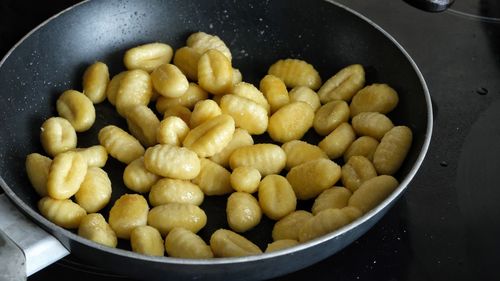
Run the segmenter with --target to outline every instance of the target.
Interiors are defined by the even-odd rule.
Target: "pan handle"
[[[432,12],[441,12],[445,10],[451,6],[454,2],[454,0],[403,0],[406,2],[415,7],[425,11]]]
[[[0,280],[22,280],[62,258],[69,254],[69,251],[55,238],[32,222],[23,214],[18,210],[5,194],[0,194]]]

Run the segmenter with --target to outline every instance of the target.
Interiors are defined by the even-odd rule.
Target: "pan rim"
[[[46,230],[49,229],[51,234],[57,233],[65,237],[69,240],[102,251],[125,258],[129,258],[151,262],[176,264],[179,265],[218,265],[243,263],[273,259],[285,255],[292,255],[305,249],[313,247],[346,234],[377,215],[387,210],[402,194],[406,189],[411,181],[417,173],[424,160],[430,145],[433,128],[433,114],[430,93],[424,78],[419,68],[407,51],[394,37],[367,17],[356,11],[333,0],[321,0],[342,9],[364,21],[379,31],[385,37],[390,40],[405,57],[415,72],[419,80],[423,90],[427,108],[427,125],[423,143],[417,158],[410,170],[399,185],[396,190],[377,206],[359,218],[347,225],[330,233],[309,241],[292,247],[258,255],[239,257],[208,259],[187,259],[170,257],[166,256],[160,257],[153,257],[140,254],[127,250],[107,247],[79,236],[72,232],[54,224],[42,216],[20,199],[0,176],[0,185],[9,199],[14,202],[17,208],[34,220],[36,224]],[[5,55],[0,62],[0,70],[5,62],[11,55],[15,49],[34,33],[55,19],[79,6],[87,4],[91,0],[84,0],[65,9],[44,21],[21,38]],[[60,241],[66,248],[70,248],[68,245]]]

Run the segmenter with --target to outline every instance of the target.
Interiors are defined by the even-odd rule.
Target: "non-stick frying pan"
[[[52,18],[30,33],[10,51],[0,64],[0,91],[2,103],[0,114],[2,129],[0,136],[0,183],[9,199],[31,220],[52,235],[74,255],[87,262],[120,274],[142,279],[170,280],[185,279],[264,279],[298,270],[321,260],[345,247],[364,233],[379,220],[406,188],[422,162],[430,141],[432,126],[432,114],[429,94],[423,78],[415,64],[401,46],[389,35],[370,21],[355,12],[333,2],[292,0],[250,1],[222,0],[218,1],[171,0],[127,1],[111,0],[107,1],[87,1],[73,7]],[[383,203],[356,221],[332,233],[298,246],[272,253],[248,257],[195,260],[145,256],[128,251],[127,242],[122,242],[118,250],[99,245],[51,223],[39,214],[36,205],[39,198],[30,185],[25,173],[24,163],[26,155],[32,152],[44,153],[39,142],[39,127],[46,118],[56,115],[55,100],[63,91],[71,88],[81,90],[81,79],[84,69],[98,59],[109,64],[111,75],[124,69],[122,59],[124,51],[133,46],[154,41],[166,42],[175,48],[183,46],[188,35],[199,30],[220,36],[229,46],[233,55],[233,65],[241,70],[245,81],[256,84],[266,73],[269,66],[278,59],[290,57],[303,59],[313,64],[325,80],[345,66],[355,63],[361,63],[366,69],[367,83],[388,83],[397,90],[400,96],[399,107],[389,115],[397,124],[406,125],[412,128],[414,135],[413,145],[404,164],[396,176],[402,184]],[[78,135],[78,146],[83,147],[98,144],[96,135],[99,129],[108,124],[127,125],[107,102],[97,106],[97,122],[91,130]],[[207,197],[203,205],[208,215],[208,224],[200,233],[206,240],[216,228],[225,227],[225,197]],[[113,201],[126,191],[120,178],[124,165],[110,158],[105,168],[113,182]],[[262,248],[271,241],[270,232],[273,222],[266,220],[246,235]],[[107,217],[109,207],[101,212]],[[50,255],[50,250],[41,254]],[[309,202],[302,202],[304,208]]]

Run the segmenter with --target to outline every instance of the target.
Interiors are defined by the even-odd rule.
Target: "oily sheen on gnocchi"
[[[397,174],[411,148],[413,133],[408,124],[400,124],[389,115],[399,104],[398,90],[383,81],[367,84],[363,64],[354,64],[331,70],[332,76],[324,81],[316,68],[305,59],[276,58],[254,83],[247,81],[228,45],[218,36],[197,31],[186,38],[186,45],[174,50],[168,42],[150,42],[126,50],[123,55],[124,71],[112,74],[105,61],[90,61],[82,76],[81,92],[70,88],[59,96],[55,105],[58,116],[47,118],[40,126],[40,140],[43,153],[33,152],[26,157],[25,165],[28,178],[35,191],[41,198],[38,203],[39,212],[52,223],[73,230],[83,237],[102,245],[116,248],[120,240],[128,240],[131,250],[144,255],[196,259],[246,256],[282,250],[336,231],[378,206],[399,186]],[[262,245],[248,239],[245,235],[260,227],[263,219],[275,224]],[[224,227],[210,225],[214,201],[226,213]],[[88,137],[89,132],[98,132],[92,145],[82,148],[80,140]],[[113,124],[103,116],[114,111],[124,122]]]

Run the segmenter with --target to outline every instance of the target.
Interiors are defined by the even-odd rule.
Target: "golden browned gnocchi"
[[[180,118],[176,116],[169,116],[161,121],[157,130],[156,135],[156,139],[158,143],[163,144],[168,144],[176,146],[181,146],[182,142],[188,134],[190,130],[188,125]]]
[[[348,205],[348,201],[352,193],[347,189],[343,187],[335,186],[325,190],[320,194],[316,198],[311,210],[314,216],[315,215],[322,211],[330,208],[335,209],[342,209]]]
[[[344,153],[349,147],[356,138],[355,132],[350,124],[346,122],[341,124],[320,142],[318,145],[331,159],[335,159],[341,157]]]
[[[245,98],[246,98],[256,103],[265,108],[268,113],[270,110],[270,105],[266,98],[264,96],[262,92],[258,90],[255,86],[249,83],[243,82],[239,82],[233,86],[229,94],[231,94]]]
[[[256,198],[252,195],[248,193],[244,192],[234,192],[227,198],[226,213],[227,219],[229,227],[233,230],[240,233],[245,232],[251,229],[260,223],[262,216],[262,211]]]
[[[61,200],[56,199],[46,196],[39,200],[38,204],[38,208],[43,216],[52,222],[59,226],[69,229],[75,229],[79,227],[81,221],[86,215],[86,211],[80,206],[69,199],[65,199]]]
[[[335,100],[343,100],[348,101],[364,86],[365,80],[365,73],[362,65],[358,64],[353,64],[342,69],[324,83],[321,87],[318,92],[319,97],[322,103],[326,103]]]
[[[146,255],[155,256],[164,256],[164,243],[160,233],[156,228],[146,225],[141,225],[143,226],[138,226],[133,229],[130,234],[130,240],[132,251],[142,254]]]
[[[281,239],[283,240],[278,240],[268,244],[265,251],[266,253],[276,251],[287,248],[295,246],[299,244],[300,243],[296,240],[290,239]]]
[[[393,177],[388,175],[381,175],[365,181],[361,185],[353,194],[350,198],[348,204],[350,206],[355,207],[364,213],[368,212],[384,200],[390,194],[396,189],[399,184],[397,180]]]
[[[195,152],[200,157],[210,157],[223,150],[226,145],[230,142],[235,130],[235,123],[232,117],[225,114],[223,114],[206,121],[190,131],[183,141],[183,146]]]
[[[412,132],[410,128],[405,126],[396,126],[386,133],[375,150],[373,158],[373,163],[378,173],[381,174],[393,175],[401,166],[410,148],[412,141]]]
[[[84,94],[74,90],[67,90],[61,94],[56,103],[56,107],[59,115],[64,118],[68,120],[74,128],[76,132],[83,132],[88,130],[94,124],[96,116],[94,106],[91,100],[86,96]]]
[[[83,84],[83,93],[95,104],[103,102],[106,98],[106,90],[110,80],[109,76],[109,72],[108,68],[106,64],[98,61],[89,66],[84,72],[82,84]]]
[[[299,234],[300,226],[305,225],[303,224],[314,216],[310,212],[303,210],[298,210],[289,214],[278,221],[275,224],[272,231],[272,237],[274,241],[282,240],[287,239],[295,240],[299,240]]]
[[[249,146],[240,147],[231,154],[229,162],[232,169],[243,166],[246,166],[255,168],[264,176],[271,174],[279,174],[286,164],[286,155],[282,148],[274,144],[262,143]]]
[[[100,244],[114,248],[117,246],[117,238],[115,233],[106,221],[102,214],[98,213],[88,214],[82,218],[78,228],[78,235]]]
[[[312,127],[314,118],[314,111],[308,104],[301,102],[292,102],[282,107],[278,110],[269,118],[268,131],[271,138],[275,141],[283,143],[293,140],[301,139],[307,131]]]
[[[350,110],[351,118],[362,112],[379,112],[383,114],[389,113],[397,106],[399,99],[397,92],[387,84],[373,84],[365,87],[356,93],[352,99],[350,106]]]
[[[26,157],[25,166],[29,180],[35,190],[40,197],[44,197],[48,194],[47,189],[47,181],[52,161],[51,159],[38,153],[31,153]],[[259,179],[260,181],[260,174]]]
[[[342,168],[342,181],[344,185],[348,189],[353,192],[365,181],[369,179],[378,176],[375,168],[370,160],[363,156],[352,156]]]
[[[58,199],[67,199],[74,195],[79,189],[85,178],[87,171],[87,164],[84,158],[76,152],[69,151],[67,152],[59,153],[52,161],[47,179],[47,193],[51,198]]]
[[[283,80],[287,87],[292,88],[299,86],[306,86],[316,91],[321,85],[321,78],[318,73],[313,66],[305,61],[297,59],[285,59],[283,60],[279,60],[269,67],[268,73],[277,77]]]
[[[110,200],[111,196],[112,190],[111,182],[106,172],[100,168],[96,167],[90,167],[87,171],[84,179],[75,195],[76,204],[77,203],[89,213],[93,213],[97,212],[106,206]]]
[[[394,127],[392,121],[386,116],[378,112],[361,112],[352,118],[352,126],[357,135],[364,136],[370,136],[378,140],[380,140],[385,134],[387,132]]]
[[[315,215],[310,219],[306,221],[300,228],[299,233],[299,242],[305,242],[321,236],[331,232],[338,229],[347,224],[351,222],[350,217],[344,212],[340,209],[335,209],[329,208],[322,211]]]
[[[222,195],[227,194],[232,192],[233,190],[230,183],[230,173],[227,169],[216,163],[210,160],[205,158],[200,158],[200,173],[191,181],[200,187],[204,194],[209,196],[214,195]]]
[[[233,76],[233,71],[230,60],[222,53],[214,49],[210,49],[203,54],[199,59],[198,64],[198,84],[205,90],[216,95],[221,95],[228,92],[232,88]]]
[[[196,233],[206,225],[207,217],[204,211],[196,205],[179,203],[169,203],[152,208],[147,216],[147,221],[148,225],[155,227],[164,237],[173,229],[177,227],[181,227]]]
[[[165,248],[168,255],[172,257],[183,258],[198,259],[202,259],[213,258],[213,253],[211,248],[205,242],[201,237],[194,233],[190,231],[180,227],[176,227],[171,230],[168,234],[165,239]]]
[[[290,102],[297,102],[299,101],[304,102],[312,107],[312,109],[316,112],[321,106],[321,104],[318,95],[311,89],[305,86],[299,86],[294,88],[289,92],[289,96]]]
[[[149,147],[157,144],[157,131],[160,125],[160,122],[156,115],[148,106],[142,105],[139,105],[131,107],[126,114],[126,118],[129,130],[131,134],[145,146]]]
[[[344,153],[344,161],[346,162],[353,156],[365,156],[368,160],[373,161],[373,155],[379,143],[376,139],[368,136],[361,136],[354,141]]]
[[[319,158],[321,159],[312,160],[296,166],[289,171],[286,177],[295,192],[297,199],[304,200],[311,199],[317,196],[324,190],[334,185],[341,177],[341,167],[334,162],[328,159]]]
[[[229,94],[222,97],[220,101],[220,106],[223,113],[230,115],[234,119],[236,127],[244,129],[249,133],[253,135],[258,135],[264,133],[268,126],[268,114],[266,109],[253,101],[243,97]]]
[[[183,148],[167,144],[159,144],[147,149],[144,155],[144,163],[147,170],[160,176],[178,179],[193,179],[200,173],[200,160],[196,154],[196,153],[186,148]]]
[[[273,220],[278,220],[287,215],[295,210],[297,203],[297,199],[292,187],[285,177],[278,175],[268,175],[263,178],[258,187],[258,198],[259,204],[264,214],[269,218]]]
[[[142,195],[136,194],[124,194],[115,201],[109,213],[109,217],[108,221],[110,226],[115,232],[118,238],[126,239],[130,239],[130,234],[135,227],[146,225],[148,221],[148,215],[149,207],[147,201]]]
[[[98,134],[98,138],[100,143],[106,150],[110,155],[121,162],[128,164],[134,160],[138,158],[144,154],[144,149],[138,140],[119,127],[112,125],[108,125],[100,130]]]
[[[157,181],[151,188],[149,195],[149,201],[152,206],[157,206],[166,204],[171,203],[181,203],[190,204],[198,206],[202,203],[204,198],[204,194],[198,185],[186,180],[180,180],[164,178]]]
[[[54,156],[59,153],[67,151],[75,148],[77,144],[77,137],[76,132],[69,121],[61,117],[51,117],[44,122],[41,127],[40,137],[41,143],[46,153],[50,156]]]
[[[334,100],[320,107],[317,111],[314,118],[314,128],[317,133],[324,136],[329,134],[341,124],[347,122],[349,119],[349,107],[345,101],[339,100]]]
[[[167,44],[156,42],[137,46],[126,51],[123,59],[125,67],[130,70],[137,69],[141,69],[147,72],[151,72],[161,65],[164,64],[169,63],[172,58],[173,53],[173,49]]]
[[[140,193],[144,193],[149,192],[151,188],[161,177],[147,170],[144,163],[144,157],[142,156],[129,163],[126,167],[123,173],[123,181],[126,187],[136,192]]]
[[[224,229],[218,229],[211,235],[210,242],[210,246],[213,252],[215,257],[238,257],[260,254],[263,252],[259,247],[243,236],[236,233],[232,231]]]

